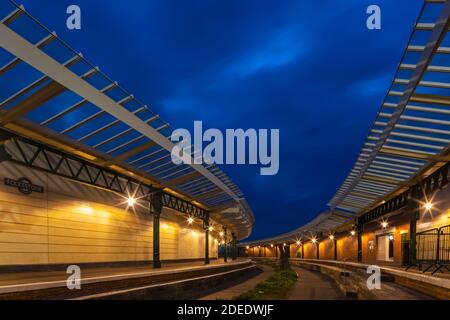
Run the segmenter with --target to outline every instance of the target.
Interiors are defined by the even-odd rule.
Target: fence
[[[434,267],[432,274],[436,273],[438,271],[442,272],[441,268],[445,268],[450,272],[449,264],[450,266],[450,225],[437,228],[417,233],[416,237],[416,260],[419,265],[430,264],[423,272],[427,271]]]

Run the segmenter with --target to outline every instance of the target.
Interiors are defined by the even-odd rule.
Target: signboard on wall
[[[4,184],[7,186],[14,187],[18,189],[21,193],[28,195],[32,193],[33,192],[43,193],[44,191],[44,187],[42,186],[32,184],[32,182],[28,179],[24,177],[22,177],[17,180],[6,178],[4,180]]]

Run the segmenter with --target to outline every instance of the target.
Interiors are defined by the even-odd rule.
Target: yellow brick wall
[[[117,195],[39,172],[3,162],[0,166],[0,265],[75,263],[152,260],[153,217],[144,211],[126,210],[120,203],[125,200]],[[194,227],[186,225],[184,218],[164,210],[161,219],[160,234],[161,260],[200,258],[204,257],[204,234],[199,223]],[[3,185],[4,178],[18,179],[23,176],[27,177],[35,184],[45,186],[44,194],[35,193],[24,195],[14,188]],[[210,254],[211,258],[217,256],[217,247],[211,239]]]

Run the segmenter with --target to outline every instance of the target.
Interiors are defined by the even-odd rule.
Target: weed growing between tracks
[[[234,299],[239,300],[279,300],[286,299],[289,292],[296,282],[297,280],[297,274],[290,269],[286,270],[281,270],[277,262],[267,260],[261,263],[267,265],[268,265],[274,268],[275,273],[266,280],[260,283],[253,289],[234,298]]]

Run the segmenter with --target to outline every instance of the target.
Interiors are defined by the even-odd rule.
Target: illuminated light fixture
[[[424,210],[431,211],[432,207],[433,209],[433,204],[430,202],[426,202],[423,207],[426,209]]]
[[[353,230],[352,229],[350,233],[351,235],[352,236],[353,236],[357,233]]]
[[[93,213],[94,212],[92,208],[88,206],[82,206],[80,209],[82,213],[89,215]]]
[[[209,228],[210,233],[211,232],[215,229],[211,226]]]
[[[389,240],[392,240],[390,241],[394,240],[394,237],[391,233],[389,236]]]
[[[316,238],[312,238],[311,241],[314,245],[317,241],[317,239]]]
[[[388,225],[389,224],[385,221],[384,220],[381,224],[382,227],[386,229]]]
[[[256,246],[259,248],[260,248],[260,245]]]
[[[270,243],[270,247],[273,247],[275,245],[271,244]]]
[[[286,243],[283,243],[283,246],[286,246]]]
[[[130,207],[134,206],[135,202],[136,204],[136,200],[133,196],[129,196],[131,197],[128,197],[127,202],[128,206]]]
[[[221,232],[219,234],[222,238],[224,234],[225,233]]]
[[[247,245],[246,248],[247,249],[251,248]]]
[[[333,240],[334,239],[334,235],[330,234],[329,237],[330,240]]]
[[[297,245],[299,246],[301,242],[297,240]]]
[[[187,221],[188,221],[189,224],[192,224],[194,220],[192,217],[189,217]]]
[[[221,244],[225,244],[225,241],[223,240],[222,239]]]

